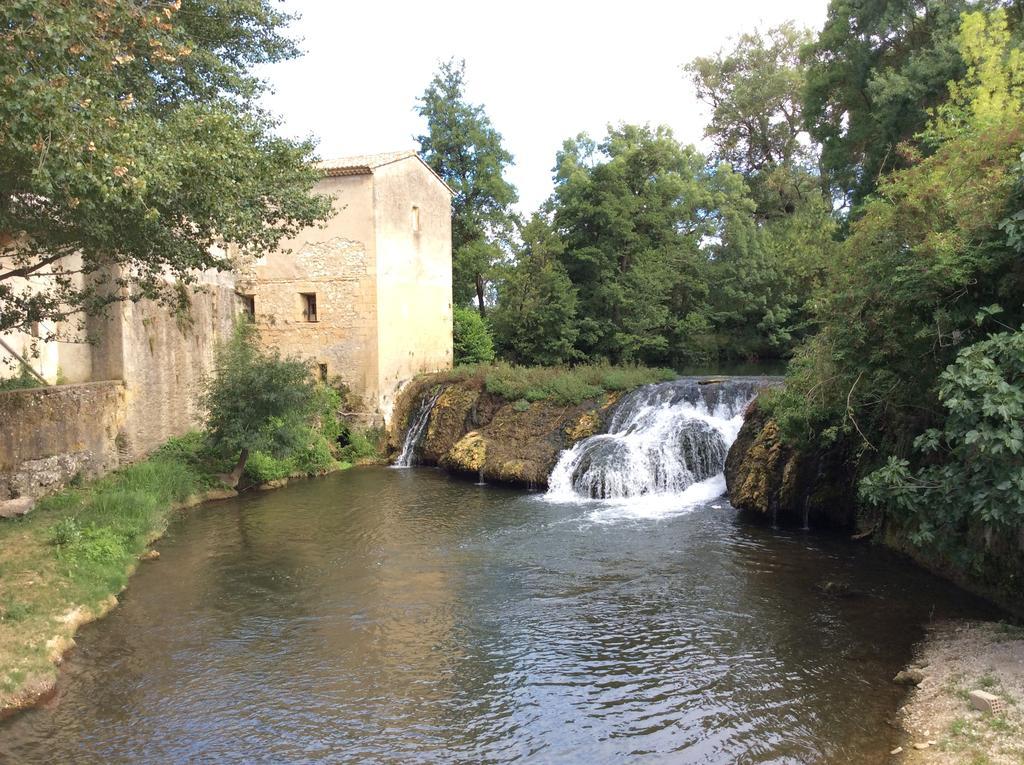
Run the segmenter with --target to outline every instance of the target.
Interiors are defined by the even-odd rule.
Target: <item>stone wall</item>
[[[191,305],[186,315],[175,315],[166,307],[149,301],[127,302],[112,306],[96,332],[98,340],[93,353],[93,371],[104,378],[123,380],[125,388],[125,416],[121,449],[123,459],[134,460],[142,458],[168,439],[196,428],[202,423],[198,399],[205,378],[212,373],[217,344],[230,336],[239,311],[233,274],[210,272],[202,276],[198,285],[190,290]]]
[[[15,497],[37,497],[63,487],[77,474],[93,478],[109,471],[120,464],[119,447],[122,443],[126,412],[124,386],[118,380],[0,392],[0,501]]]

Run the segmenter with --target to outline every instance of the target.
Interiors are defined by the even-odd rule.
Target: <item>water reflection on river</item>
[[[544,497],[454,480],[432,470],[362,469],[201,508],[176,521],[159,547],[162,559],[142,567],[115,613],[82,631],[56,698],[45,707],[0,723],[0,761],[25,762],[555,762],[880,762],[897,737],[888,722],[902,694],[891,682],[930,617],[970,614],[976,607],[947,586],[882,551],[833,539],[750,526],[721,501],[696,508],[660,507],[650,512],[547,503]],[[817,589],[823,579],[846,581],[861,595],[837,599]]]

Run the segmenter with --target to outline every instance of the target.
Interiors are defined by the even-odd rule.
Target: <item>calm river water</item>
[[[159,545],[161,560],[142,566],[113,614],[81,631],[78,646],[65,666],[58,696],[43,707],[0,723],[0,762],[138,762],[478,762],[867,763],[881,761],[897,740],[889,721],[903,696],[891,681],[930,619],[976,613],[977,606],[955,590],[881,550],[843,540],[746,524],[721,500],[687,510],[669,505],[552,504],[541,496],[459,481],[429,469],[358,468],[345,473],[195,509],[177,520]],[[845,582],[861,594],[841,599],[817,588],[825,579]]]

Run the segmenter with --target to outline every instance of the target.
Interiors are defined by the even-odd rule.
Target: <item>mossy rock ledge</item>
[[[735,507],[783,525],[808,525],[845,529],[855,529],[857,518],[855,477],[849,474],[841,455],[829,452],[805,454],[782,442],[777,424],[755,401],[748,408],[743,425],[727,456],[725,474],[730,502]]]
[[[396,426],[390,440],[393,450],[398,448],[413,413],[417,411],[423,398],[436,392],[438,384],[446,385],[434,406],[420,450],[422,463],[436,465],[450,472],[480,477],[485,481],[503,483],[535,489],[544,489],[562,450],[571,447],[576,441],[601,431],[610,408],[618,398],[618,394],[609,394],[574,405],[540,401],[525,407],[488,392],[478,380],[441,383],[425,378],[408,387],[400,397],[394,419]]]

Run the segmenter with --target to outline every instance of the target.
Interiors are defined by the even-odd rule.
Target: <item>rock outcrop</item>
[[[852,529],[856,524],[856,483],[840,453],[826,451],[807,455],[782,442],[777,424],[754,400],[748,409],[740,432],[727,457],[725,472],[730,502],[738,509],[762,515],[780,524]]]
[[[579,440],[599,431],[611,406],[618,398],[617,394],[610,394],[574,405],[559,404],[543,401],[523,406],[524,402],[512,402],[486,391],[479,379],[438,384],[428,378],[413,384],[403,391],[395,416],[396,431],[391,434],[391,446],[397,448],[409,418],[420,399],[441,384],[446,386],[434,406],[419,452],[422,463],[439,466],[451,472],[480,477],[484,480],[540,489],[546,487],[549,476],[561,452]]]

